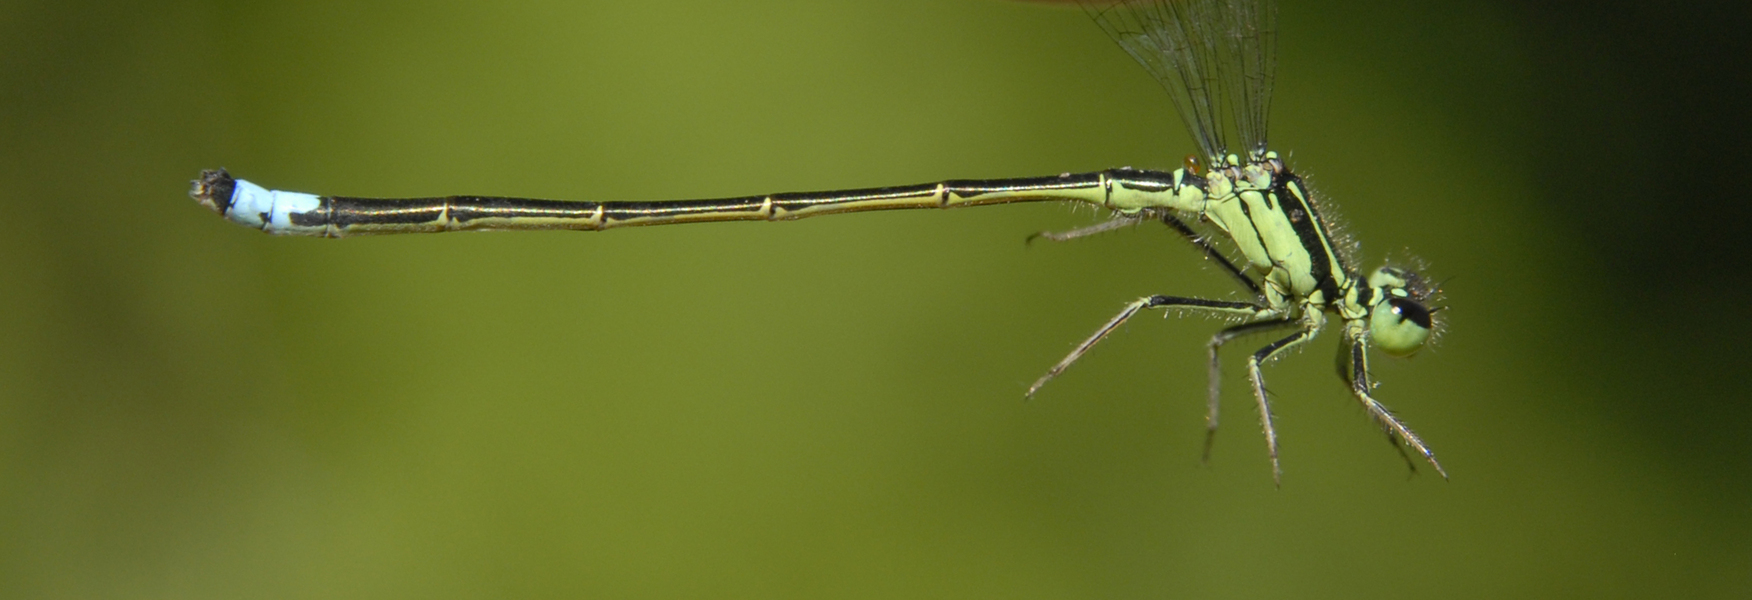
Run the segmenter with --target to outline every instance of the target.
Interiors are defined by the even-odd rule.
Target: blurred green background
[[[587,199],[704,197],[1177,164],[1193,147],[1156,85],[1077,10],[994,0],[527,2],[11,2],[0,7],[0,591],[4,598],[429,598],[433,597],[774,598],[1743,597],[1752,586],[1747,320],[1747,44],[1744,7],[1697,4],[1680,14],[1651,3],[1284,2],[1274,138],[1362,241],[1364,269],[1407,247],[1449,281],[1448,336],[1415,360],[1379,360],[1380,395],[1434,446],[1454,480],[1408,473],[1332,375],[1333,335],[1272,367],[1286,478],[1275,490],[1238,368],[1229,370],[1225,425],[1210,465],[1200,465],[1204,343],[1218,321],[1140,319],[1026,404],[1023,388],[1124,302],[1149,293],[1224,295],[1231,284],[1161,227],[1025,248],[1025,234],[1095,222],[1092,212],[1029,206],[579,233],[480,234],[323,240],[274,238],[225,223],[186,198],[187,180],[213,166],[275,188],[370,197],[468,193]]]

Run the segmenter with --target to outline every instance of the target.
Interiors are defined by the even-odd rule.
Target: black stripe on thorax
[[[1357,304],[1365,308],[1370,307],[1373,299],[1374,289],[1367,285],[1357,285]]]
[[[1270,247],[1266,242],[1260,229],[1259,223],[1253,217],[1251,208],[1246,201],[1237,197],[1236,204],[1248,224],[1248,229],[1252,231],[1253,235],[1261,250],[1273,264],[1277,264],[1277,259],[1271,256],[1271,251]]]
[[[1334,264],[1328,257],[1336,257],[1326,226],[1307,198],[1308,191],[1300,178],[1286,169],[1274,177],[1272,195],[1279,198],[1285,213],[1310,259],[1310,267],[1317,280],[1316,288],[1323,292],[1327,302],[1340,301],[1338,281],[1346,271],[1343,264]]]

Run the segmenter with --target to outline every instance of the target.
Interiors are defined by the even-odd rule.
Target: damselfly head
[[[1368,283],[1378,300],[1371,309],[1369,320],[1369,334],[1372,345],[1391,355],[1398,356],[1411,356],[1425,346],[1437,328],[1432,315],[1437,312],[1426,305],[1437,293],[1418,272],[1389,266],[1380,268],[1370,275]]]

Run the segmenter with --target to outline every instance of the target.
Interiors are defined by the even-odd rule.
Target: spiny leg
[[[1426,444],[1410,429],[1384,406],[1372,397],[1371,390],[1374,386],[1370,377],[1367,360],[1366,331],[1360,326],[1347,326],[1346,341],[1348,347],[1350,372],[1342,374],[1350,385],[1354,395],[1377,424],[1382,427],[1391,442],[1415,472],[1415,464],[1405,453],[1402,443],[1422,455],[1445,480],[1449,478]]]
[[[1025,243],[1030,244],[1037,238],[1042,238],[1055,242],[1062,242],[1116,230],[1139,223],[1143,220],[1143,214],[1129,216],[1119,216],[1106,222],[1062,232],[1041,231],[1030,235],[1025,239]]]
[[[1118,314],[1079,345],[1068,355],[1030,386],[1024,398],[1030,398],[1049,381],[1058,376],[1108,335],[1141,310],[1147,308],[1171,307],[1258,317],[1273,315],[1270,308],[1262,305],[1246,302],[1222,301],[1194,298],[1155,295],[1137,300],[1129,304]]]
[[[1272,416],[1261,369],[1262,363],[1270,360],[1284,351],[1304,343],[1313,338],[1320,328],[1322,319],[1319,312],[1311,312],[1305,321],[1304,328],[1291,335],[1266,346],[1257,351],[1249,358],[1248,368],[1260,416],[1262,428],[1268,445],[1268,453],[1273,473],[1274,484],[1281,485],[1281,468],[1279,464],[1277,440],[1272,422]]]
[[[1295,319],[1280,318],[1232,326],[1222,330],[1213,336],[1208,345],[1209,355],[1207,429],[1202,459],[1208,463],[1218,425],[1218,421],[1221,375],[1219,352],[1223,345],[1241,336],[1293,326],[1297,324]]]
[[[1157,215],[1159,220],[1197,247],[1210,259],[1216,261],[1221,268],[1253,295],[1256,300],[1263,300],[1263,293],[1259,285],[1246,275],[1205,237],[1201,235],[1172,214],[1164,212]],[[1099,224],[1065,232],[1039,232],[1028,237],[1028,242],[1040,236],[1056,243],[1105,232],[1142,222],[1144,213],[1129,217],[1121,217]],[[1031,388],[1029,396],[1048,380],[1054,377],[1096,342],[1143,307],[1134,303],[1082,345]],[[1215,429],[1216,393],[1216,383],[1213,379],[1211,410],[1207,420],[1211,429]],[[1207,436],[1206,460],[1209,452],[1209,436]],[[1256,313],[1261,309],[1256,305],[1253,309]]]
[[[1357,348],[1356,343],[1347,329],[1345,340],[1337,347],[1337,374],[1348,388],[1354,388],[1357,376],[1353,369],[1356,359],[1353,353]],[[1401,443],[1391,430],[1383,428],[1384,438],[1396,452],[1406,464],[1411,474],[1416,475],[1417,466],[1414,460],[1405,450],[1405,445]],[[1367,386],[1372,388],[1375,384],[1371,380]]]
[[[1221,268],[1244,287],[1255,298],[1263,298],[1263,293],[1257,282],[1245,274],[1226,256],[1209,242],[1207,238],[1199,234],[1172,214],[1162,214],[1160,218],[1163,223],[1179,233],[1203,252],[1207,258],[1216,261]]]
[[[1162,212],[1157,218],[1201,250],[1207,258],[1213,260],[1228,274],[1240,284],[1255,298],[1262,298],[1262,291],[1258,284],[1249,277],[1207,239],[1174,215]],[[1146,213],[1131,216],[1121,216],[1105,222],[1085,227],[1062,232],[1041,231],[1027,237],[1026,242],[1030,243],[1039,237],[1056,242],[1063,242],[1107,232],[1138,224],[1144,220]]]

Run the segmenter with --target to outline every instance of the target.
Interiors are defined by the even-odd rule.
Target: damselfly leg
[[[1270,306],[1247,302],[1226,301],[1159,295],[1155,295],[1137,300],[1129,304],[1119,313],[1078,346],[1068,355],[1032,384],[1024,395],[1031,397],[1048,382],[1055,378],[1115,330],[1144,308],[1174,308],[1250,318],[1269,318],[1275,314]]]
[[[1372,396],[1373,382],[1369,374],[1367,351],[1367,330],[1359,325],[1347,325],[1345,333],[1345,342],[1341,349],[1341,358],[1349,356],[1341,365],[1340,375],[1347,382],[1354,396],[1361,404],[1372,420],[1382,427],[1390,442],[1406,461],[1408,466],[1415,472],[1415,462],[1405,455],[1404,447],[1408,446],[1427,460],[1436,471],[1446,480],[1448,475],[1421,438]]]
[[[1298,319],[1280,318],[1237,325],[1224,329],[1213,336],[1208,345],[1208,396],[1207,429],[1203,454],[1203,459],[1208,462],[1218,426],[1218,420],[1222,374],[1219,353],[1222,346],[1228,342],[1243,336],[1292,327],[1298,324]]]

